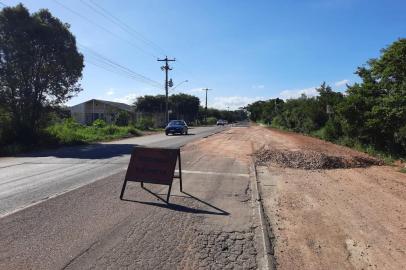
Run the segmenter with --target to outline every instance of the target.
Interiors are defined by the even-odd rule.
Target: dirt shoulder
[[[255,148],[259,149],[258,164],[258,176],[265,210],[275,237],[273,241],[277,269],[403,269],[406,264],[406,175],[398,172],[399,168],[387,166],[379,166],[382,162],[359,152],[316,139],[292,133],[258,127],[252,127],[252,131]]]

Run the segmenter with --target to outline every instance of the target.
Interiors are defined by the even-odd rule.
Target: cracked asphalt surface
[[[224,132],[189,144],[182,149],[182,166],[184,170],[183,193],[179,191],[178,179],[174,181],[170,205],[166,205],[159,197],[164,198],[168,187],[156,185],[145,185],[148,190],[142,189],[138,183],[128,183],[123,202],[118,199],[124,176],[124,171],[114,174],[0,219],[0,269],[256,269],[261,267],[258,257],[261,251],[259,246],[254,239],[258,229],[259,222],[255,216],[252,202],[251,186],[252,180],[247,157],[252,149],[248,139],[240,138],[240,148],[233,152],[229,150],[231,133]]]

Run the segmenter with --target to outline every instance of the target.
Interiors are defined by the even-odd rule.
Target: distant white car
[[[216,124],[216,125],[220,126],[219,125],[225,126],[223,125],[227,124],[227,121],[220,119],[219,119]]]

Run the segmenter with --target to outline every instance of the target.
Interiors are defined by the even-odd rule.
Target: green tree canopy
[[[372,143],[383,148],[396,148],[399,143],[406,142],[406,138],[402,139],[402,131],[406,129],[406,39],[399,39],[387,48],[382,50],[379,58],[369,60],[366,66],[360,67],[356,72],[362,80],[362,82],[349,87],[347,91],[348,96],[340,107],[340,112],[344,120],[344,129],[349,136],[356,136],[366,143]]]
[[[196,119],[198,115],[199,108],[200,102],[199,98],[195,96],[181,93],[169,96],[169,102],[170,103],[169,107],[172,111],[171,118],[182,119],[188,122],[190,122]]]
[[[377,149],[397,154],[406,152],[406,39],[402,38],[396,41],[385,49],[381,50],[381,55],[377,58],[369,60],[364,66],[359,67],[355,73],[360,77],[361,82],[351,85],[347,85],[347,90],[345,94],[335,91],[324,82],[317,90],[318,96],[309,98],[305,96],[279,103],[279,107],[276,111],[273,106],[274,100],[258,101],[247,106],[252,121],[262,121],[280,127],[299,132],[315,134],[329,140],[340,140],[370,145]]]
[[[15,7],[4,8],[0,13],[0,98],[1,106],[10,113],[11,121],[15,135],[22,140],[32,140],[32,136],[39,131],[41,122],[47,107],[57,105],[67,101],[81,90],[78,82],[82,75],[83,63],[83,56],[77,51],[75,38],[69,30],[69,25],[63,23],[52,15],[48,10],[41,10],[31,15],[24,5],[20,4]]]
[[[158,95],[154,96],[150,95],[146,95],[144,96],[138,97],[134,103],[136,111],[141,112],[154,113],[161,112],[165,112],[165,96],[163,95]]]
[[[197,118],[199,108],[200,100],[196,96],[181,93],[170,95],[168,99],[169,105],[169,109],[173,112],[169,115],[171,119],[177,118],[178,119],[180,118],[186,121],[192,121]],[[154,113],[165,113],[165,95],[158,95],[154,96],[150,95],[146,95],[141,97],[138,97],[134,104],[137,112]]]

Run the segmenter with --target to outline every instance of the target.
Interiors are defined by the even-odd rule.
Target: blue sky
[[[204,87],[213,88],[209,93],[208,106],[222,108],[237,108],[255,100],[276,97],[286,98],[298,96],[302,91],[313,96],[315,87],[325,81],[338,90],[345,90],[345,84],[358,81],[354,71],[370,58],[379,56],[379,50],[401,37],[406,37],[406,1],[402,0],[272,0],[256,1],[234,0],[138,0],[132,1],[94,0],[26,0],[22,1],[2,0],[7,6],[21,2],[33,12],[41,8],[47,8],[64,22],[69,23],[72,31],[81,45],[81,50],[85,55],[85,67],[81,84],[84,90],[68,104],[74,104],[93,98],[130,102],[140,95],[164,93],[164,88],[112,73],[92,64],[90,49],[152,80],[163,84],[164,74],[160,69],[161,63],[156,61],[156,57],[175,57],[178,61],[172,64],[173,69],[170,73],[175,85],[185,80],[190,81],[180,85],[172,92],[185,92],[204,98],[204,93],[198,90]],[[93,1],[134,29],[136,34],[131,35],[87,6]]]

